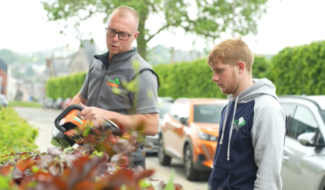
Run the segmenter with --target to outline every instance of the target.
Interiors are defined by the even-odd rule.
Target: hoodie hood
[[[229,117],[232,117],[231,124],[231,128],[229,134],[228,146],[227,155],[227,159],[229,162],[230,158],[230,144],[232,136],[235,115],[236,115],[237,104],[240,103],[245,103],[255,99],[256,98],[263,95],[267,95],[272,97],[278,100],[278,98],[276,94],[276,89],[272,82],[265,78],[261,79],[253,79],[253,85],[252,85],[248,88],[239,94],[238,96],[234,97],[231,95],[229,96],[228,105],[226,109],[225,120],[223,124],[222,133],[219,143],[221,145],[223,144],[224,132],[225,132],[227,117],[228,119],[229,104],[230,101],[235,101],[233,115]]]
[[[236,97],[234,97],[231,95],[229,96],[229,100],[231,101],[235,101],[236,98],[238,98],[238,103],[245,103],[250,101],[262,95],[268,95],[278,100],[278,98],[276,94],[276,89],[272,82],[265,78],[261,79],[253,79],[253,85],[252,85],[248,88],[242,92]]]

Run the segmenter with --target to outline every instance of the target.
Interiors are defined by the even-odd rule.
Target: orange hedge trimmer
[[[66,108],[55,120],[55,127],[52,133],[52,138],[51,143],[55,146],[63,148],[67,148],[75,144],[82,145],[85,143],[85,138],[91,136],[88,139],[88,144],[90,138],[93,144],[99,143],[106,139],[110,135],[122,137],[122,134],[124,139],[128,139],[131,137],[123,132],[117,124],[110,120],[105,120],[99,123],[95,124],[89,121],[84,120],[80,115],[80,113],[84,108],[82,105],[73,104]],[[140,145],[150,149],[153,148],[152,146],[142,142],[136,142]]]
[[[55,127],[52,133],[52,139],[51,143],[55,146],[63,148],[66,148],[74,145],[75,143],[79,145],[83,145],[85,141],[84,137],[90,135],[99,142],[105,139],[108,135],[121,136],[123,135],[123,133],[117,124],[109,120],[102,121],[99,125],[95,125],[91,122],[84,120],[80,115],[80,111],[84,110],[81,105],[73,104],[66,108],[55,120]]]

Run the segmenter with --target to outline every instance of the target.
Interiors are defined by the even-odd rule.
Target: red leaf
[[[140,180],[144,178],[148,178],[153,175],[155,171],[153,170],[143,170],[143,171],[139,173],[134,176],[135,178],[136,183],[140,181]]]
[[[126,184],[124,185],[129,185],[134,184],[134,179],[132,170],[124,169],[120,169],[122,170],[118,170],[115,174],[110,177],[110,182],[109,186],[112,188],[120,187],[121,185]]]
[[[0,167],[0,175],[8,176],[11,172],[11,168],[14,166],[12,164],[8,164],[10,165]]]
[[[38,172],[34,174],[34,179],[39,182],[49,182],[53,180],[53,177],[51,173],[47,173],[42,171],[38,171]]]
[[[33,159],[32,161],[32,157],[29,157],[29,158],[22,160],[18,161],[18,163],[16,165],[19,170],[23,172],[27,169],[34,165],[36,165],[36,163]]]
[[[95,183],[93,182],[87,181],[84,181],[80,182],[74,185],[72,189],[73,190],[81,190],[90,189],[88,190],[94,189]]]

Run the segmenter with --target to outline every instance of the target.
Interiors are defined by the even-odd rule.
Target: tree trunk
[[[144,33],[140,31],[140,28],[139,26],[139,30],[140,32],[138,37],[137,40],[137,50],[140,55],[143,59],[147,61],[146,59],[147,57],[147,43],[144,37],[145,34],[142,34]]]
[[[147,57],[147,40],[145,38],[146,32],[147,32],[145,28],[145,23],[148,18],[149,11],[147,7],[146,9],[141,10],[138,14],[139,14],[139,24],[138,31],[140,32],[137,38],[137,48],[138,52],[143,59],[147,61],[146,59]]]

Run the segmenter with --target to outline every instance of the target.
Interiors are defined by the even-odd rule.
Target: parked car
[[[67,98],[63,101],[62,105],[62,109],[66,109],[69,105],[72,99],[73,98]]]
[[[5,95],[4,94],[0,94],[0,106],[7,107],[9,103]]]
[[[54,100],[53,99],[48,97],[48,98],[45,99],[43,103],[43,108],[48,109],[49,108],[53,108]]]
[[[159,128],[158,133],[154,136],[146,136],[145,142],[153,147],[153,149],[144,148],[144,150],[148,153],[157,153],[159,149],[159,139],[161,131],[161,122],[163,117],[170,109],[172,105],[171,101],[173,101],[173,99],[165,97],[159,97],[158,100],[158,105],[160,110],[159,119]]]
[[[171,97],[160,97],[159,96],[158,101],[164,101],[172,103],[176,100]]]
[[[223,107],[227,104],[227,100],[219,99],[193,99],[181,98],[175,100],[170,110],[164,117],[162,121],[161,135],[159,141],[160,147],[158,153],[159,163],[162,165],[169,165],[173,157],[182,161],[183,161],[185,168],[185,175],[188,180],[195,180],[199,178],[201,173],[208,173],[212,171],[214,154],[216,149],[219,131],[219,124]]]
[[[287,121],[285,143],[283,155],[281,174],[284,190],[325,190],[325,146],[324,142],[325,130],[325,96],[285,96],[278,99],[287,116]]]
[[[53,104],[53,108],[56,109],[60,109],[64,108],[62,107],[64,102],[63,98],[60,97],[56,99]]]

